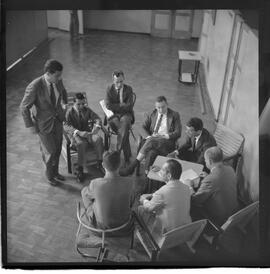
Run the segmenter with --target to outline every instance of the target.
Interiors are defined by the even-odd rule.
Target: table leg
[[[195,66],[195,72],[194,79],[194,83],[197,83],[197,79],[199,71],[199,69],[200,61],[196,61]]]
[[[178,66],[178,75],[179,73],[178,80],[179,82],[183,82],[181,80],[182,71],[181,73],[182,69],[182,61],[183,60],[179,59]]]

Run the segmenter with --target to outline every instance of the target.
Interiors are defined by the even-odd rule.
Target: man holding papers
[[[131,86],[124,84],[124,72],[120,71],[114,71],[112,75],[113,80],[113,84],[108,87],[106,92],[106,96],[105,100],[106,108],[114,114],[108,118],[108,122],[111,127],[117,134],[117,150],[120,151],[123,149],[124,157],[126,162],[129,162],[129,158],[131,157],[131,151],[129,141],[128,139],[129,135],[129,130],[134,122],[133,101],[133,91]]]
[[[152,165],[158,155],[166,155],[170,152],[174,150],[176,141],[181,135],[181,125],[180,116],[178,112],[174,111],[168,107],[167,99],[163,96],[156,97],[155,109],[151,112],[146,115],[146,118],[142,126],[142,134],[143,140],[138,154],[134,162],[125,169],[120,170],[121,176],[126,176],[131,175],[143,159],[145,159],[145,173],[147,174],[151,165]]]

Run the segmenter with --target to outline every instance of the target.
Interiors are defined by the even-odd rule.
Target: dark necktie
[[[163,114],[161,114],[158,121],[154,131],[154,134],[158,133],[159,129],[161,125],[162,117],[163,119]]]
[[[120,89],[117,89],[117,93],[118,101],[121,102],[120,99]]]
[[[79,122],[82,129],[83,127],[83,116],[82,111],[79,111]]]
[[[56,99],[53,85],[51,82],[50,87],[50,97],[52,105],[55,107],[56,101]]]

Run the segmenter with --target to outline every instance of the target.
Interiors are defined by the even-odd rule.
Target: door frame
[[[235,59],[232,71],[232,75],[234,75],[236,69],[239,52],[241,41],[243,29],[244,21],[242,17],[240,16],[240,12],[234,11],[234,20],[233,27],[230,44],[227,59],[225,73],[222,88],[221,96],[218,110],[217,119],[218,122],[222,122],[225,125],[227,121],[229,108],[232,94],[232,91],[234,83],[234,78],[231,78],[230,88],[229,88],[226,107],[224,104],[226,103],[225,100],[225,90],[229,75],[229,70],[232,59],[231,57],[235,39],[237,39],[237,46],[235,54]],[[240,28],[238,37],[236,37],[237,23],[240,22]],[[224,120],[220,121],[221,117],[224,112]]]

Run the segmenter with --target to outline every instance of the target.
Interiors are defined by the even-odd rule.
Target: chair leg
[[[67,159],[68,173],[72,174],[70,173],[72,173],[71,162],[71,160],[70,147],[67,143],[66,147],[67,155]]]

